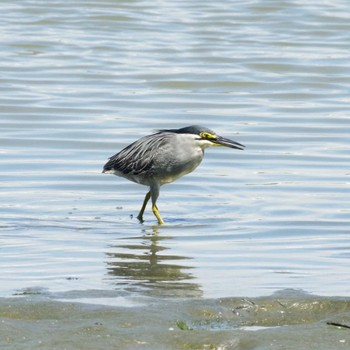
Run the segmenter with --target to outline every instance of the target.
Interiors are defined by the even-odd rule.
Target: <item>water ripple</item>
[[[152,296],[198,297],[255,296],[288,287],[326,295],[350,295],[348,264],[349,252],[349,140],[350,126],[348,113],[350,77],[348,32],[350,28],[347,2],[249,1],[234,4],[230,1],[206,3],[195,1],[163,2],[77,1],[73,3],[25,1],[1,4],[0,87],[0,159],[1,295],[9,295],[28,288],[46,288],[52,291],[91,290],[119,290]],[[145,224],[139,224],[135,217],[147,189],[101,173],[102,166],[108,157],[138,138],[159,128],[174,128],[191,124],[203,124],[246,145],[244,152],[216,148],[207,150],[204,162],[196,172],[162,189],[159,206],[166,221],[166,226],[158,227],[150,211],[146,211]]]

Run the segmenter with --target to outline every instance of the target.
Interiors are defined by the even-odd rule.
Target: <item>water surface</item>
[[[0,296],[80,291],[76,299],[97,298],[109,291],[128,298],[257,297],[288,288],[326,296],[350,296],[349,258],[350,198],[349,140],[350,128],[349,105],[350,80],[349,49],[350,18],[347,1],[293,1],[199,2],[194,0],[173,2],[107,1],[42,2],[23,0],[1,3],[0,83],[0,138],[1,213]],[[158,204],[166,225],[159,226],[148,208],[143,225],[135,219],[147,189],[101,172],[106,159],[136,139],[159,128],[176,128],[193,124],[202,124],[247,146],[245,151],[217,148],[207,150],[205,160],[194,173],[162,189]]]

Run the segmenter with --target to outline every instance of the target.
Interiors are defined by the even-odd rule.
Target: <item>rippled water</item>
[[[53,293],[81,290],[80,299],[94,290],[115,291],[129,295],[196,297],[251,296],[267,295],[279,289],[293,288],[324,295],[350,295],[350,168],[350,116],[349,112],[350,74],[350,15],[347,1],[226,1],[206,3],[195,1],[53,1],[43,2],[24,0],[1,3],[0,42],[0,129],[1,212],[0,297],[46,290]],[[192,174],[162,189],[158,204],[166,224],[160,227],[148,208],[143,225],[133,218],[140,208],[146,189],[123,179],[100,173],[106,159],[131,142],[157,128],[176,128],[193,124],[202,124],[247,146],[245,151],[218,148],[208,149],[202,165]]]

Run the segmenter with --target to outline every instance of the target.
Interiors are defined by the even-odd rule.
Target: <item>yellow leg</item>
[[[150,190],[145,196],[143,204],[141,209],[137,217],[142,223],[143,220],[143,215],[146,207],[151,195],[151,194]]]
[[[164,224],[164,222],[162,218],[156,205],[157,204],[153,204],[152,206],[152,210],[157,219],[159,224],[162,225],[160,224]]]

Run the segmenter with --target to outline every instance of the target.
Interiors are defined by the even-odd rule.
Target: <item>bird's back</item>
[[[158,153],[158,151],[166,142],[166,138],[170,136],[166,133],[157,133],[152,135],[146,136],[134,142],[115,155],[109,158],[109,161],[104,165],[103,172],[106,173],[112,173],[116,175],[121,176],[138,183],[145,184],[145,178],[149,179],[153,175],[152,170],[154,164],[154,160]]]

